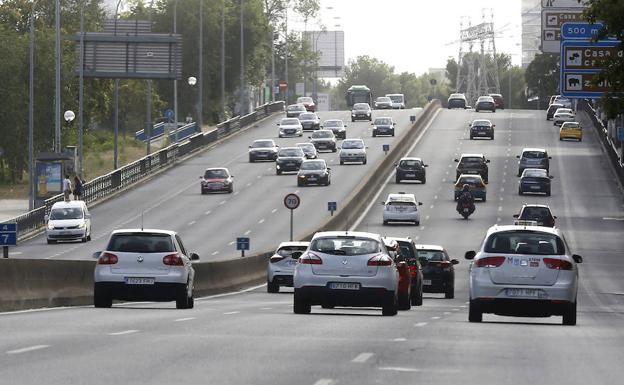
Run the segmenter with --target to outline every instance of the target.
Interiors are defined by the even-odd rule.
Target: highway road
[[[313,307],[311,315],[293,315],[291,290],[268,295],[264,286],[242,292],[198,299],[193,310],[176,310],[174,303],[129,303],[102,310],[89,307],[62,308],[0,314],[0,329],[8,331],[0,341],[0,382],[10,384],[173,384],[266,385],[393,384],[621,384],[624,377],[624,268],[620,262],[624,245],[624,213],[622,197],[592,129],[586,129],[584,142],[558,142],[557,129],[543,119],[543,112],[507,110],[493,114],[443,109],[410,154],[423,157],[429,165],[426,184],[396,184],[392,178],[356,228],[399,236],[410,235],[420,243],[443,244],[460,263],[456,268],[456,297],[447,301],[442,295],[425,295],[424,305],[391,317],[382,317],[379,309],[338,308],[330,310]],[[585,257],[580,269],[578,325],[561,327],[561,317],[541,318],[515,318],[484,315],[484,323],[476,324],[467,322],[467,266],[462,253],[478,246],[490,224],[509,223],[522,202],[550,203],[573,251]],[[453,159],[464,152],[484,152],[491,160],[487,203],[477,203],[477,212],[468,220],[463,220],[455,211],[452,197]],[[544,146],[552,154],[551,173],[555,176],[552,196],[517,196],[516,156],[524,146]],[[381,201],[389,191],[415,192],[422,203],[421,226],[381,226]],[[496,126],[495,141],[470,141],[467,137],[467,123],[475,116],[492,119]]]
[[[104,249],[111,231],[120,228],[140,228],[142,220],[144,228],[165,228],[179,232],[187,249],[197,253],[203,261],[228,259],[240,256],[235,244],[236,237],[250,237],[251,253],[274,250],[281,240],[289,240],[290,212],[284,207],[283,199],[286,194],[296,192],[301,198],[301,205],[295,211],[294,238],[309,233],[328,217],[327,201],[336,201],[340,210],[341,202],[384,155],[382,145],[395,143],[401,133],[411,125],[410,116],[419,114],[421,109],[409,110],[374,111],[373,116],[392,116],[397,123],[395,137],[372,137],[372,127],[369,121],[350,122],[350,111],[318,112],[321,119],[342,119],[347,123],[347,138],[363,138],[369,147],[367,165],[351,164],[339,165],[338,152],[322,152],[320,157],[326,160],[332,169],[332,184],[328,186],[297,187],[295,172],[276,176],[274,162],[248,162],[248,147],[255,139],[274,138],[280,146],[292,146],[300,142],[307,142],[311,131],[304,131],[304,136],[297,138],[278,138],[278,123],[286,113],[274,115],[260,122],[254,127],[230,137],[211,149],[189,159],[122,194],[92,208],[92,241],[84,244],[79,241],[47,245],[44,233],[11,249],[10,258],[64,259],[71,260],[91,258],[92,253]],[[234,178],[234,194],[220,193],[201,195],[199,178],[207,167],[228,167]]]

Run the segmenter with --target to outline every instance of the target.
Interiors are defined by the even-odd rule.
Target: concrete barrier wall
[[[92,301],[94,261],[31,260],[25,259],[0,259],[0,311],[5,311],[44,307],[90,305]],[[440,106],[440,102],[436,100],[427,105],[410,128],[402,133],[395,145],[382,160],[378,161],[375,170],[360,182],[352,192],[342,203],[335,215],[327,220],[318,227],[317,231],[348,228],[362,212],[379,189],[398,160],[405,154],[421,131],[433,117]],[[212,294],[234,290],[266,281],[266,266],[273,251],[268,251],[243,258],[229,260],[193,263],[196,273],[195,292],[197,296]],[[315,232],[306,235],[301,239],[310,239]]]

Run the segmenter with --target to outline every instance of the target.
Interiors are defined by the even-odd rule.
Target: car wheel
[[[87,241],[91,241],[91,234],[92,230],[90,228],[89,233],[87,237]]]
[[[332,149],[332,153],[333,151],[334,153],[338,151],[337,150],[335,147]]]
[[[486,196],[484,195],[482,199],[482,202],[486,202]]]
[[[47,244],[55,244],[57,243],[56,240],[47,239]]]
[[[523,191],[519,188],[518,190],[518,194],[521,195],[523,195]]]
[[[183,287],[179,289],[179,292],[176,299],[176,308],[179,309],[187,309],[189,304],[188,287],[188,283],[183,286]]]
[[[401,179],[397,176],[395,179],[395,183],[398,184],[399,184]]]
[[[102,288],[101,288],[96,285],[94,289],[94,307],[99,308],[110,308],[112,305],[112,298],[108,295],[107,291]]]
[[[423,295],[422,286],[420,286],[419,290],[414,294],[412,295],[411,304],[414,306],[422,306],[423,302]]]
[[[383,223],[383,225],[388,225],[388,221],[384,220]]]
[[[354,120],[352,117],[351,122],[355,122],[355,118]]]
[[[566,306],[563,313],[563,318],[562,323],[563,325],[572,326],[576,325],[577,318],[577,314],[576,310],[577,306],[576,301],[574,303],[566,305]]]
[[[254,159],[251,157],[249,157],[249,162],[252,163],[254,162]]]
[[[473,135],[470,135],[469,139],[472,140],[474,139]]]
[[[560,137],[559,140],[562,141],[564,140]]]
[[[393,130],[391,136],[394,137],[395,135]]]
[[[367,161],[368,160],[364,159],[362,164],[365,165],[367,164]]]
[[[479,109],[475,109],[475,112],[479,112]]]
[[[373,130],[372,137],[376,137],[376,134]]]
[[[276,170],[276,175],[281,175],[282,174],[281,170],[277,169]]]
[[[414,224],[416,226],[420,226],[420,222],[419,221],[415,221]]]
[[[279,284],[274,283],[269,281],[267,281],[267,292],[270,293],[278,293],[279,291]]]
[[[303,182],[299,181],[297,181],[297,186],[300,187],[304,186]]]
[[[340,160],[340,165],[344,165],[344,161],[342,160]]]
[[[426,177],[424,177],[421,179],[421,183],[424,184],[426,183]]]
[[[399,293],[398,304],[398,310],[410,310],[411,308],[410,294],[411,292],[409,289],[408,292],[404,293]]]
[[[188,299],[188,309],[193,309],[194,307],[194,296],[192,293],[191,295]]]
[[[87,241],[87,236],[86,236],[82,238],[81,237],[81,242],[86,243]]]
[[[230,186],[229,191],[228,189],[228,193],[233,193],[233,186]]]
[[[551,190],[549,190],[546,192],[546,196],[551,196]]]
[[[453,299],[454,297],[454,285],[448,285],[445,292],[445,298],[448,299]]]
[[[398,312],[398,303],[397,298],[394,293],[393,291],[389,297],[391,297],[387,299],[382,308],[382,315],[385,316],[395,316]]]
[[[451,107],[450,106],[447,107],[450,111]]]
[[[295,314],[309,314],[311,311],[311,306],[308,301],[306,301],[300,297],[296,289],[294,293],[293,306],[293,310]]]
[[[492,134],[490,138],[492,140],[494,140],[494,134]]]
[[[468,315],[469,322],[482,322],[482,312],[480,308],[474,301],[470,300],[469,305],[469,317]]]

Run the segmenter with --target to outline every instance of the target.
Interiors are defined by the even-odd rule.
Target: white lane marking
[[[194,317],[189,317],[185,318],[180,318],[173,321],[175,322],[183,322],[193,320],[197,318]]]
[[[259,219],[258,224],[261,224],[265,222],[265,219],[264,218],[260,220]]]
[[[271,210],[271,213],[273,213],[277,212],[277,208],[275,208]]]
[[[212,256],[219,254],[219,251],[216,251],[214,252],[210,255],[214,255]]]
[[[420,372],[421,370],[416,368],[396,367],[380,367],[377,369],[384,371],[389,371],[408,372]]]
[[[441,318],[442,317],[436,316],[431,317],[432,320],[437,320]]]
[[[504,198],[503,197],[499,197],[499,200],[502,201],[503,201]]]
[[[232,241],[228,243],[228,245],[232,245],[235,244],[235,241]]]
[[[360,354],[353,359],[352,358],[351,362],[356,363],[364,363],[374,355],[374,354],[369,352],[365,352]]]
[[[502,181],[503,185],[504,184],[506,183],[506,179],[503,178]],[[506,173],[505,172],[505,174],[506,174]]]
[[[405,338],[396,338],[394,339],[393,340],[393,341],[398,342],[403,342],[408,340]]]
[[[497,219],[497,222],[500,222],[501,220],[501,219],[499,216]]]
[[[220,202],[219,205],[223,205],[228,202],[227,201],[227,200],[224,200]]]
[[[438,195],[434,195],[434,200],[437,200],[438,199]]]
[[[299,190],[295,190],[294,193],[297,194],[300,192]]]
[[[257,178],[258,179],[262,178],[262,176],[260,175],[258,175]]]
[[[448,315],[452,313],[450,312],[443,312],[444,315]]]
[[[27,347],[19,349],[11,350],[10,350],[5,353],[9,354],[18,354],[44,349],[50,347],[50,345],[37,345],[33,346]]]
[[[449,175],[450,173],[450,171],[446,171],[446,175]]]
[[[266,171],[271,171],[274,169],[270,167],[266,169],[268,170]]]
[[[423,226],[420,227],[420,230],[424,230],[425,228],[424,224]]]
[[[237,191],[236,191],[232,194],[235,196],[239,194],[241,192]]]
[[[500,191],[501,193],[504,192],[504,188],[501,188]]]
[[[245,235],[247,235],[251,233],[251,230],[247,230],[244,234]]]
[[[334,380],[330,379],[323,378],[325,379],[320,379],[313,384],[316,385],[330,385],[334,384]]]
[[[415,327],[422,327],[427,325],[427,322],[417,322],[419,323],[415,323],[414,326]]]
[[[605,220],[620,221],[624,221],[624,217],[604,217],[601,219]]]
[[[434,207],[433,203],[431,206],[430,204],[430,209],[433,209]]]
[[[454,308],[451,310],[455,311],[459,311],[461,309],[458,308]]]
[[[131,334],[139,332],[139,330],[130,329],[132,330],[128,330],[117,332],[108,333],[108,335],[113,336],[124,335]]]
[[[249,187],[253,184],[250,182],[245,185],[248,187]]]
[[[231,315],[240,313],[240,311],[230,311],[232,312],[226,312],[222,314],[224,315]]]
[[[272,310],[272,307],[263,307],[265,308],[261,308],[261,310]]]
[[[429,220],[430,216],[428,214],[425,218],[425,220]],[[433,208],[433,207],[434,206],[430,207]]]
[[[206,215],[210,215],[211,213],[211,211],[209,210],[204,213]]]
[[[19,252],[19,251],[17,252],[10,252],[10,255],[19,255],[23,254],[23,252]]]
[[[419,235],[418,235],[414,237],[414,240],[417,241],[419,239]]]
[[[191,226],[195,224],[196,222],[197,221],[192,221],[188,223],[188,226]]]
[[[498,209],[499,212],[501,212],[503,208],[502,206],[499,206]]]

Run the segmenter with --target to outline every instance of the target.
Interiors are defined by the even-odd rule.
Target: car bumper
[[[371,115],[369,114],[357,114],[353,115],[353,114],[351,115],[352,119],[357,120],[367,120],[371,119]]]
[[[341,155],[340,157],[340,161],[343,162],[365,162],[367,158],[366,159],[366,155],[355,155],[345,156]]]
[[[425,173],[423,172],[419,172],[413,171],[415,172],[405,171],[399,171],[401,172],[397,172],[397,177],[401,180],[421,180],[425,178]]]
[[[317,151],[326,150],[332,150],[336,149],[336,144],[334,143],[313,143]]]
[[[395,212],[389,213],[384,211],[383,216],[383,222],[420,222],[420,217],[419,212],[413,212],[405,213]]]
[[[493,135],[493,131],[472,131],[471,134],[474,137],[490,137]]]
[[[377,135],[393,135],[394,133],[394,129],[390,128],[375,128],[374,130],[373,128],[373,133]]]
[[[231,187],[230,185],[221,184],[217,186],[203,186],[202,185],[201,190],[203,193],[216,192],[229,191]]]
[[[316,176],[312,177],[313,179],[309,176],[301,177],[298,176],[298,182],[306,185],[313,184],[318,184],[318,185],[322,184],[326,182],[327,178],[326,176]]]
[[[582,134],[575,132],[568,132],[564,131],[560,133],[560,139],[572,139],[581,140],[582,138]]]
[[[323,287],[315,286],[305,286],[296,288],[295,289],[297,296],[311,305],[316,305],[329,304],[337,306],[367,307],[371,306],[376,307],[381,307],[395,296],[395,291],[380,287],[363,287],[358,290],[339,290],[331,289],[327,286]]]
[[[465,108],[466,105],[465,102],[461,101],[449,101],[448,104],[448,108]]]
[[[87,232],[86,226],[85,228],[79,229],[54,230],[46,230],[47,239],[52,240],[72,240],[84,238]]]
[[[277,166],[276,164],[276,169],[282,172],[288,172],[295,171],[299,171],[300,167],[300,164],[296,164],[292,165],[288,164],[278,164]]]
[[[283,137],[287,137],[292,136],[292,137],[296,136],[300,136],[304,134],[303,133],[302,130],[284,130],[279,132],[279,136]]]
[[[151,285],[128,285],[123,282],[95,282],[95,289],[114,299],[133,301],[172,301],[179,297],[181,291],[186,290],[186,283],[168,283],[158,282]]]
[[[523,192],[538,192],[545,193],[550,191],[550,186],[537,184],[521,184],[519,189]]]
[[[276,156],[276,154],[274,153],[250,153],[249,156],[250,158],[258,160],[275,160]]]

